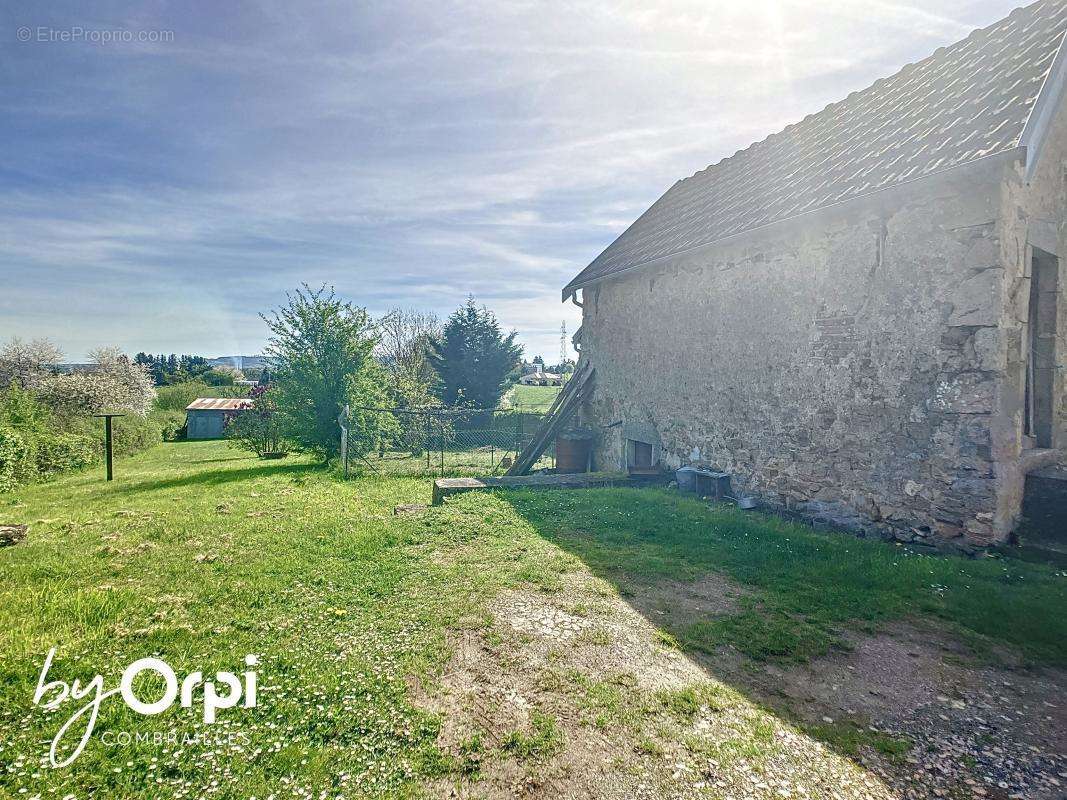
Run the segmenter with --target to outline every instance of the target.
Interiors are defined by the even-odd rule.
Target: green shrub
[[[261,457],[269,454],[287,451],[288,446],[283,434],[282,422],[276,403],[276,393],[272,391],[259,391],[258,386],[252,407],[236,415],[226,429],[226,434],[235,448],[247,450]]]
[[[8,427],[24,434],[30,433],[30,438],[37,433],[48,430],[53,424],[52,414],[49,408],[38,400],[31,390],[21,388],[15,381],[6,390],[0,391],[0,426]]]
[[[129,415],[124,417],[116,417],[113,421],[113,451],[116,456],[129,456],[146,450],[162,441],[161,423],[150,416]],[[68,431],[86,436],[96,442],[103,453],[104,431],[103,419],[87,416],[68,419]]]
[[[59,433],[45,432],[36,437],[36,463],[37,477],[45,478],[60,473],[82,468],[99,460],[102,455],[102,448],[99,441],[85,434],[73,433]]]
[[[24,436],[13,429],[8,427],[0,427],[0,492],[13,490],[19,484],[30,482],[36,477],[36,465],[34,449]]]
[[[183,411],[155,410],[149,414],[149,419],[158,426],[163,441],[177,441],[185,438],[187,420],[186,415]]]
[[[113,449],[115,455],[129,456],[144,451],[162,442],[162,432],[159,424],[150,417],[131,416],[115,418],[113,425]]]
[[[212,386],[233,386],[236,379],[243,379],[243,374],[239,371],[232,368],[219,367],[207,370],[199,376],[200,380]]]
[[[83,411],[53,411],[32,392],[14,384],[0,392],[0,491],[9,491],[16,486],[50,478],[62,473],[83,468],[103,458],[104,422]],[[185,414],[178,412],[156,411],[145,417],[134,414],[114,419],[114,452],[118,455],[132,455],[160,443],[164,437],[177,438],[185,423]]]

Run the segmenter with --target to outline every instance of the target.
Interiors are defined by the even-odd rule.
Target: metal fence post
[[[112,425],[112,417],[109,416],[105,418],[105,440],[106,462],[106,481],[113,481],[113,448]]]
[[[346,480],[349,476],[348,439],[349,430],[347,424],[350,418],[350,406],[346,404],[343,410],[338,416],[338,423],[341,430],[341,438],[340,445],[343,470],[343,475]]]
[[[430,469],[430,452],[431,448],[430,433],[430,414],[428,410],[425,414],[424,447],[426,455],[426,467],[428,473]]]
[[[125,416],[125,413],[109,414],[96,414],[95,417],[102,417],[105,421],[105,449],[106,471],[106,481],[113,481],[113,418]]]

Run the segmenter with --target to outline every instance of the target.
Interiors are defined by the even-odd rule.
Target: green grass
[[[97,469],[0,497],[0,521],[30,523],[30,537],[17,547],[0,549],[0,765],[0,796],[20,792],[124,797],[202,797],[217,779],[219,798],[329,789],[332,796],[405,796],[442,771],[468,777],[480,768],[478,748],[457,758],[436,748],[440,719],[415,707],[411,694],[411,675],[431,683],[448,655],[447,630],[486,624],[485,604],[502,586],[559,580],[559,570],[573,570],[578,561],[533,534],[504,503],[489,497],[474,519],[459,508],[436,510],[419,517],[393,516],[397,503],[429,503],[430,483],[424,478],[367,475],[347,482],[297,456],[268,463],[230,449],[225,442],[184,442],[164,445],[116,464],[116,482],[106,485]],[[55,770],[43,765],[49,742],[75,706],[71,701],[51,716],[31,704],[46,652],[57,648],[49,679],[90,681],[98,672],[113,689],[126,665],[151,654],[165,659],[181,677],[194,670],[241,672],[246,654],[259,655],[259,707],[223,710],[214,729],[201,723],[201,703],[147,718],[133,713],[116,697],[106,700],[89,746],[70,768]],[[188,738],[223,732],[237,737],[219,742],[203,739],[185,747],[147,742],[108,746],[101,738],[126,733]],[[526,544],[516,553],[516,537]]]
[[[868,747],[878,752],[891,761],[900,762],[914,745],[909,739],[862,727],[851,722],[803,724],[799,727],[805,732],[833,746],[837,751],[854,758],[860,756],[862,747]]]
[[[681,628],[681,634],[684,645],[703,652],[712,653],[721,645],[730,645],[759,661],[773,660],[803,662],[827,652],[832,646],[840,644],[829,626],[809,621],[809,615],[790,616],[779,612],[760,609],[751,609],[740,613],[696,622]]]
[[[543,412],[547,411],[561,390],[560,386],[529,386],[517,384],[506,394],[506,401],[514,408],[532,412]]]
[[[106,486],[95,473],[76,476],[5,499],[0,514],[31,523],[28,542],[0,555],[0,761],[17,767],[0,777],[0,787],[82,793],[91,787],[104,796],[155,796],[159,785],[174,793],[184,786],[194,797],[226,768],[242,775],[233,797],[276,791],[280,776],[297,769],[306,785],[331,785],[341,773],[372,775],[383,788],[403,787],[418,762],[432,753],[436,721],[412,707],[403,676],[438,658],[441,607],[418,599],[419,579],[398,543],[404,526],[386,516],[397,492],[415,493],[419,487],[401,482],[351,491],[296,459],[281,465],[256,462],[213,442],[168,445],[118,464],[118,481]],[[242,738],[232,743],[161,751],[149,744],[106,748],[98,737],[107,731],[190,735],[207,732],[194,710],[176,708],[156,717],[135,717],[116,697],[105,705],[91,745],[68,770],[41,769],[42,748],[74,706],[50,718],[29,706],[46,649],[57,647],[51,678],[86,681],[99,672],[113,688],[124,665],[149,654],[161,654],[182,676],[193,669],[241,671],[246,653],[260,655],[260,709],[219,713]]]
[[[97,469],[0,497],[0,522],[29,522],[29,539],[0,553],[0,793],[136,798],[290,796],[301,791],[360,797],[414,797],[427,779],[472,780],[495,759],[546,759],[562,745],[557,724],[548,716],[508,738],[506,748],[482,742],[476,730],[458,755],[436,746],[442,720],[415,705],[412,685],[432,686],[448,656],[447,631],[487,628],[487,603],[501,588],[531,586],[543,592],[561,592],[567,575],[586,566],[620,588],[725,573],[748,591],[737,613],[681,622],[657,617],[663,645],[695,651],[729,645],[758,659],[803,660],[833,647],[842,629],[911,616],[936,618],[990,644],[1015,647],[1036,662],[1067,665],[1067,579],[1046,567],[1012,561],[941,559],[723,510],[657,490],[469,494],[417,516],[393,516],[395,504],[429,502],[428,479],[368,474],[347,482],[295,456],[281,462],[261,462],[217,442],[171,443],[116,464],[116,482],[105,485]],[[135,715],[116,697],[106,701],[87,751],[67,770],[42,767],[48,743],[75,706],[50,715],[31,705],[45,653],[58,649],[49,678],[89,680],[99,672],[113,688],[126,664],[154,653],[179,672],[241,671],[246,653],[260,656],[258,708],[221,710],[215,727],[202,725],[199,704],[149,717]],[[654,750],[641,719],[689,719],[698,707],[728,700],[688,691],[645,697],[622,676],[607,680],[564,674],[545,677],[572,692],[588,725],[631,727]],[[166,736],[232,734],[181,746],[144,742],[107,746],[100,736],[125,732]],[[765,750],[755,721],[749,734],[721,748],[727,754]]]
[[[534,712],[531,716],[531,727],[529,731],[517,730],[506,735],[501,746],[502,751],[521,761],[545,761],[563,749],[564,736],[555,719],[544,714]]]
[[[1035,662],[1067,666],[1067,576],[1052,567],[1009,559],[961,559],[917,553],[905,547],[818,532],[773,518],[725,507],[710,509],[704,504],[664,490],[623,489],[559,493],[511,493],[509,503],[539,534],[585,562],[595,573],[627,589],[668,579],[695,580],[709,573],[724,573],[749,591],[738,613],[673,626],[669,618],[663,626],[684,647],[708,651],[727,643],[758,660],[802,661],[823,654],[839,643],[841,630],[911,617],[939,619],[977,643],[1011,646]]]

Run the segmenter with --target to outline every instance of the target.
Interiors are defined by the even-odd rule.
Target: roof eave
[[[1021,157],[1029,166],[1030,160],[1026,146],[1020,145],[909,180],[876,189],[870,192],[783,218],[755,227],[740,231],[707,243],[686,250],[682,250],[584,281],[579,281],[577,277],[565,286],[562,292],[562,301],[565,302],[579,290],[641,270],[662,264],[680,256],[691,255],[706,251],[740,238],[761,232],[814,215],[831,211],[914,184],[931,180],[958,171],[996,160],[1008,162]]]
[[[1067,85],[1067,35],[1061,41],[1048,74],[1038,94],[1019,141],[1019,146],[1026,150],[1025,179],[1027,183],[1031,181],[1042,154],[1051,127],[1057,112],[1061,105]]]

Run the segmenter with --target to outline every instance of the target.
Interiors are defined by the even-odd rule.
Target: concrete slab
[[[647,485],[648,481],[632,477],[622,473],[594,473],[575,474],[539,474],[524,476],[513,476],[470,478],[442,478],[434,481],[432,500],[433,505],[440,505],[446,497],[469,491],[482,491],[497,488],[570,489],[592,488],[610,486]]]

